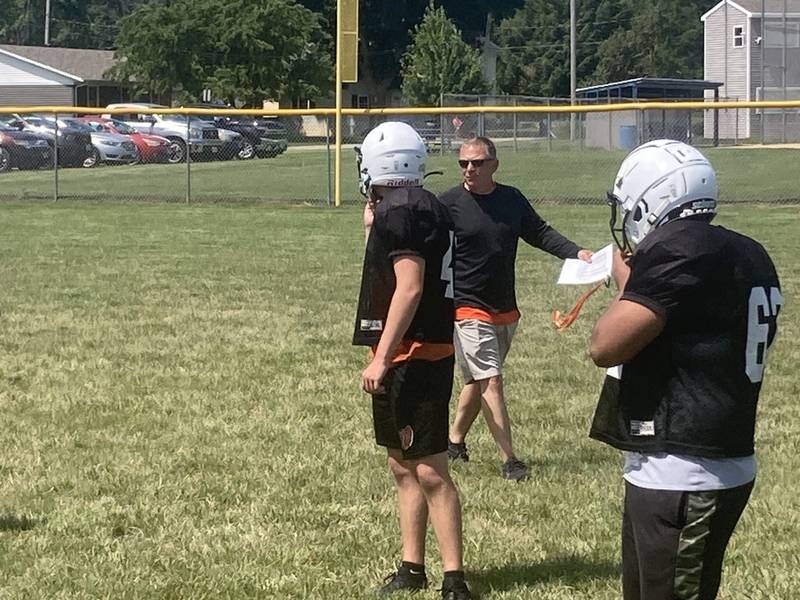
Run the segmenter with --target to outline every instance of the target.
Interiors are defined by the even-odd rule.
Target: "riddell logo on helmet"
[[[419,181],[416,179],[402,178],[381,181],[378,185],[389,187],[396,187],[415,186],[419,184]]]

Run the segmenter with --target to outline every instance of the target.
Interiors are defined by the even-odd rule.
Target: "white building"
[[[800,99],[800,0],[722,0],[701,17],[704,27],[704,78],[722,82],[719,94],[722,99],[745,101],[764,100]],[[720,111],[719,122],[719,134],[722,139],[745,138],[760,140],[763,119],[765,141],[800,140],[800,117],[797,110],[786,111],[778,109],[764,111],[743,109]],[[712,125],[707,114],[705,134],[709,136]]]
[[[105,106],[110,103],[132,101],[128,87],[111,80],[104,74],[116,64],[112,51],[102,50],[31,46],[6,45],[0,44],[0,106],[32,105]]]

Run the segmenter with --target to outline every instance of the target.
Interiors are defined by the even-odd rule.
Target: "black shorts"
[[[448,412],[453,382],[454,357],[450,356],[437,361],[409,360],[390,369],[383,381],[385,394],[373,395],[373,415],[376,444],[389,448],[402,450],[404,459],[414,459],[441,453],[447,450],[449,421]]]

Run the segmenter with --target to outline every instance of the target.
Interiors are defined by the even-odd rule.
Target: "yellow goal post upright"
[[[336,85],[335,146],[334,205],[337,207],[341,205],[341,160],[342,138],[342,89],[343,83],[356,83],[358,78],[358,0],[337,0],[337,29],[336,52]]]

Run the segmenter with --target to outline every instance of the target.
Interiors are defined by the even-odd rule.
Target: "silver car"
[[[96,130],[80,120],[69,118],[59,119],[59,125],[66,124],[71,127],[78,128],[85,128],[91,135],[92,143],[98,154],[97,159],[101,162],[112,164],[132,164],[139,161],[139,154],[134,143],[126,136],[108,132],[101,132]]]
[[[109,118],[113,116],[141,132],[167,138],[171,142],[168,162],[177,163],[186,160],[187,148],[194,155],[213,158],[222,152],[223,141],[217,128],[196,118],[189,121],[185,115],[177,114],[152,114],[139,112],[143,109],[157,109],[168,108],[157,104],[137,103],[128,104],[108,104],[107,109],[124,109],[125,113],[111,115],[110,113],[102,116]]]

